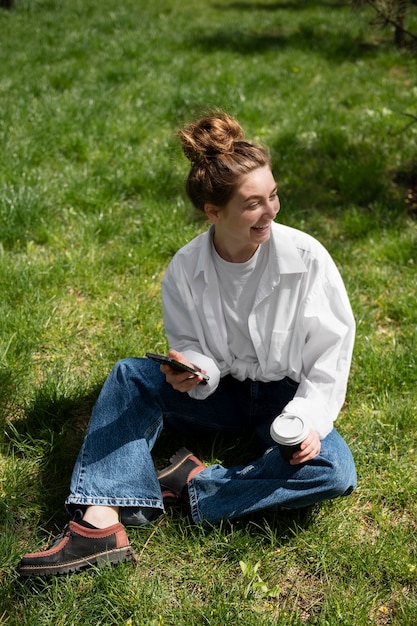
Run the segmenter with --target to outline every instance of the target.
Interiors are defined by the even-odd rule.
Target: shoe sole
[[[109,564],[114,565],[126,561],[132,561],[135,557],[130,546],[103,552],[79,559],[73,561],[68,563],[51,566],[27,565],[21,566],[19,570],[20,575],[25,576],[45,576],[72,573],[91,566]]]

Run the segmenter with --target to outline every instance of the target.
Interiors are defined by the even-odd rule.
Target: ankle
[[[83,517],[83,521],[87,522],[95,527],[100,529],[108,527],[118,523],[119,519],[119,511],[118,507],[92,505],[87,508],[85,512]]]

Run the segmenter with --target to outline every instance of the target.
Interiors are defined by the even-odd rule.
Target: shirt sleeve
[[[355,321],[344,285],[336,267],[330,267],[330,276],[317,282],[306,300],[303,318],[305,340],[302,350],[302,368],[300,382],[294,399],[287,404],[283,413],[299,415],[318,433],[322,440],[333,429],[333,424],[344,404],[355,336]]]
[[[205,399],[217,389],[220,379],[220,370],[213,359],[209,355],[209,351],[205,343],[204,334],[185,275],[180,275],[180,269],[171,263],[162,281],[162,298],[165,330],[169,346],[180,352],[194,365],[206,371],[209,377],[207,385],[198,385],[188,392],[190,396],[196,399]]]

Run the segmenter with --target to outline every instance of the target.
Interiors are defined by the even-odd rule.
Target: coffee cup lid
[[[271,437],[278,443],[285,445],[294,445],[303,441],[307,435],[308,429],[304,421],[301,417],[294,415],[279,415],[273,422],[271,426]]]

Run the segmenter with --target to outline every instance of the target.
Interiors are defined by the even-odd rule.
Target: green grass
[[[416,468],[417,350],[416,264],[417,230],[413,205],[406,200],[417,180],[417,124],[405,128],[417,110],[416,56],[393,49],[391,32],[370,27],[371,12],[353,10],[344,1],[313,1],[153,0],[92,1],[18,0],[13,11],[0,11],[0,404],[0,624],[14,625],[105,625],[162,626],[182,624],[221,626],[271,624],[283,625],[414,626],[417,612]],[[340,267],[354,308],[358,331],[347,402],[337,425],[356,457],[359,487],[350,498],[324,504],[310,511],[242,520],[203,531],[179,512],[170,514],[151,531],[129,531],[139,561],[116,568],[102,568],[48,581],[20,580],[16,568],[22,553],[42,547],[66,520],[63,504],[71,472],[89,414],[103,380],[116,359],[166,348],[161,320],[160,279],[174,251],[206,227],[192,212],[182,190],[188,167],[173,136],[178,127],[209,106],[221,107],[238,117],[250,137],[271,147],[282,207],[279,220],[312,233],[327,246]],[[214,448],[193,441],[194,450],[207,461],[233,462],[246,452],[219,440]],[[165,463],[176,443],[163,438],[156,451],[156,463]],[[409,28],[417,32],[417,10],[411,8]]]

